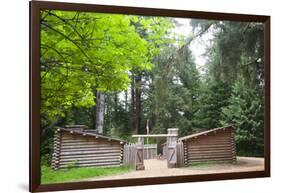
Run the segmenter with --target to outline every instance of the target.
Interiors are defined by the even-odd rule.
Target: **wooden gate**
[[[137,144],[129,144],[124,146],[123,163],[124,166],[127,166],[134,169],[139,170],[144,170],[144,149],[143,138],[140,138]]]
[[[157,144],[148,144],[144,145],[144,154],[143,152],[144,156],[144,160],[151,159],[155,159],[157,156]]]
[[[172,128],[168,129],[168,134],[169,136],[167,138],[167,160],[168,168],[173,168],[177,167],[177,139],[178,129],[176,128]]]
[[[144,138],[138,138],[138,141],[136,151],[136,170],[143,170],[145,169],[144,164]]]
[[[183,147],[182,142],[178,142],[178,128],[169,128],[168,130],[168,134],[156,134],[138,135],[134,135],[131,137],[137,137],[138,139],[138,143],[136,144],[135,157],[135,166],[136,170],[144,170],[144,138],[149,137],[166,137],[167,139],[166,145],[165,150],[166,148],[165,155],[166,155],[168,168],[172,168],[179,167],[183,166],[184,161],[183,160]]]
[[[175,150],[172,146],[170,149],[170,151],[168,151],[167,144],[164,144],[163,147],[163,157],[165,160],[166,158],[168,162],[170,162],[174,161],[176,167],[184,167],[186,165],[185,162],[185,150],[183,142],[179,141],[176,144],[176,148]],[[167,155],[171,156],[168,159]],[[176,157],[176,161],[175,162],[175,157]]]

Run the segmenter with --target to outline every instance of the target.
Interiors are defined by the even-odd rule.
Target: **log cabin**
[[[86,128],[88,127],[81,125],[73,125],[71,126],[61,127],[56,129],[54,137],[54,144],[52,160],[52,169],[56,170],[61,168],[76,167],[105,167],[118,166],[122,165],[123,159],[123,149],[126,142],[121,140],[111,138],[97,133],[92,130]]]
[[[213,161],[218,162],[236,162],[236,150],[234,136],[234,126],[230,125],[231,126],[222,127],[213,129],[179,138],[178,141],[182,141],[184,148],[184,165],[187,166],[193,163]]]

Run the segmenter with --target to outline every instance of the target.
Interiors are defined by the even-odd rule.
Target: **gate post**
[[[168,168],[175,168],[177,164],[177,146],[178,132],[178,128],[168,128],[167,146],[167,160]],[[172,136],[169,136],[170,135]]]
[[[143,170],[145,169],[144,164],[144,139],[143,137],[139,137],[138,139],[138,143],[136,149],[136,170]]]

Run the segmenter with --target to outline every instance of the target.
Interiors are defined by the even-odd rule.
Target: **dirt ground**
[[[108,180],[119,179],[142,178],[153,177],[170,176],[174,176],[189,175],[200,174],[223,173],[234,172],[257,171],[264,171],[264,158],[242,157],[237,157],[237,162],[234,164],[227,163],[221,164],[208,164],[182,168],[167,168],[167,160],[161,160],[153,159],[144,161],[145,165],[145,170],[141,171],[133,171],[123,174],[111,176],[107,176],[98,178],[90,179],[88,180]]]

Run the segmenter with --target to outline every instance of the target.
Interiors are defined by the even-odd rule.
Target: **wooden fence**
[[[157,156],[157,144],[148,144],[144,145],[144,159],[155,159]]]
[[[177,167],[183,167],[185,166],[184,153],[184,146],[182,142],[180,141],[178,141],[177,144],[176,148],[177,150],[177,154],[176,152],[177,158]]]
[[[123,161],[123,165],[132,168],[136,169],[137,167],[138,158],[137,151],[140,153],[142,152],[137,150],[142,147],[140,147],[138,144],[126,144],[125,146],[124,144]],[[185,165],[184,154],[185,148],[184,150],[184,145],[181,141],[177,141],[179,142],[176,142],[176,149],[173,155],[175,158],[176,164],[175,162],[175,167],[184,167]],[[157,157],[157,144],[149,144],[143,146],[143,159],[153,159]],[[167,156],[167,147],[166,144],[163,148],[163,156],[167,159],[166,154]]]
[[[126,144],[125,146],[124,144],[123,157],[123,165],[132,168],[136,168],[137,156],[137,149],[141,147],[137,145],[139,144]],[[153,159],[157,157],[157,144],[148,144],[143,146],[143,154],[143,159]],[[139,153],[142,153],[140,150]],[[138,156],[141,157],[142,157],[142,156]]]
[[[125,166],[129,166],[127,167],[134,168],[135,170],[136,166],[136,151],[137,145],[135,144],[126,144],[125,146],[124,144],[123,159],[123,165]]]

